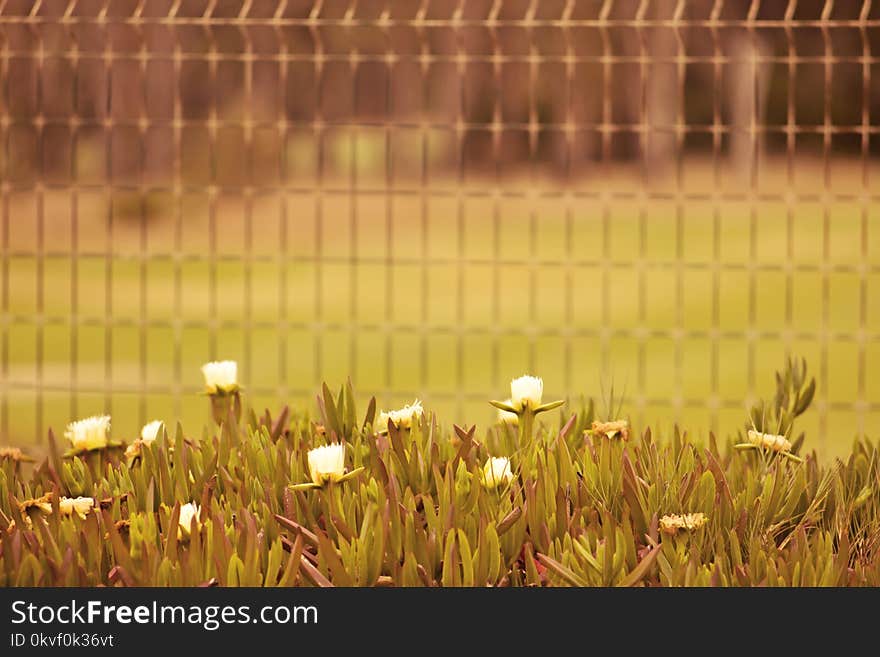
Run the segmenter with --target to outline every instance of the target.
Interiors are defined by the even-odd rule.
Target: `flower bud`
[[[501,485],[509,483],[513,478],[513,474],[511,468],[509,459],[505,457],[490,457],[486,462],[483,468],[483,478],[485,485],[489,488],[495,488]]]
[[[162,420],[155,420],[143,426],[141,431],[141,435],[140,439],[143,443],[148,445],[153,443],[158,436],[163,424]]]
[[[178,541],[189,537],[192,530],[193,519],[195,520],[196,530],[200,530],[201,524],[199,519],[200,513],[200,508],[198,504],[191,502],[181,506],[179,511],[178,526]]]

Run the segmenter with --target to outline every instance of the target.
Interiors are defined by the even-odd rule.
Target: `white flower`
[[[328,481],[337,481],[345,474],[345,447],[341,444],[331,444],[310,450],[307,455],[311,478],[315,484],[322,485]]]
[[[148,445],[153,443],[157,438],[163,424],[162,420],[156,420],[147,424],[142,428],[141,435],[141,440],[143,443]]]
[[[510,482],[513,478],[513,474],[510,465],[509,459],[505,457],[490,457],[486,462],[483,469],[483,477],[485,485],[490,488],[494,488],[500,485]]]
[[[515,413],[498,408],[497,421],[502,424],[518,424],[519,416]],[[508,405],[512,405],[512,399],[507,399],[504,403]]]
[[[424,412],[424,410],[419,400],[415,400],[413,404],[405,406],[401,409],[388,412],[381,412],[375,424],[378,431],[383,432],[387,431],[388,421],[391,420],[397,428],[411,428],[413,417],[421,418]]]
[[[202,526],[199,520],[200,512],[200,508],[198,504],[191,502],[181,506],[179,511],[178,526],[178,538],[179,540],[190,535],[192,526],[193,519],[195,519],[196,527],[196,531]]]
[[[75,512],[81,519],[85,519],[86,515],[95,507],[95,499],[88,497],[79,497],[75,498],[61,497],[59,501],[59,510],[64,515],[71,515]]]
[[[210,395],[219,394],[232,393],[237,391],[239,387],[237,377],[237,361],[220,361],[206,363],[201,369],[205,380],[206,390]]]
[[[511,405],[517,409],[529,408],[533,410],[542,404],[543,382],[541,378],[530,376],[523,376],[511,381]]]
[[[64,435],[71,443],[74,449],[86,451],[104,448],[108,445],[108,433],[110,425],[111,416],[93,416],[69,424]]]

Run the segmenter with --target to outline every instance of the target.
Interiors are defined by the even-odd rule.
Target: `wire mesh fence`
[[[697,431],[734,429],[742,423],[745,398],[770,391],[773,371],[787,354],[806,356],[819,382],[818,402],[808,421],[826,451],[878,425],[880,386],[870,373],[880,360],[880,9],[875,2],[581,1],[114,1],[5,2],[0,3],[0,73],[2,77],[2,374],[0,430],[5,441],[33,443],[73,418],[105,409],[123,434],[154,417],[202,419],[204,408],[186,400],[201,390],[199,364],[213,358],[237,358],[248,395],[257,406],[309,400],[323,380],[337,386],[349,375],[362,395],[376,394],[386,406],[420,397],[453,420],[491,418],[485,400],[503,393],[508,379],[527,371],[541,374],[552,394],[605,396],[612,383],[637,422],[685,420]]]

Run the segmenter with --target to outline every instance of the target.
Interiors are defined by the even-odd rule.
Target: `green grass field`
[[[745,419],[745,400],[752,394],[769,394],[785,353],[805,356],[820,385],[816,404],[801,423],[811,445],[827,456],[847,451],[858,430],[877,436],[880,379],[870,373],[880,366],[880,207],[851,200],[785,202],[763,198],[676,202],[674,198],[604,202],[595,196],[554,196],[555,182],[539,183],[543,197],[509,195],[527,188],[513,180],[501,195],[456,195],[452,186],[436,185],[431,194],[323,193],[319,213],[316,193],[229,195],[186,194],[177,208],[170,197],[154,194],[147,200],[155,217],[142,226],[137,199],[80,191],[76,198],[78,232],[72,239],[71,192],[46,191],[42,197],[43,261],[33,256],[40,248],[38,199],[31,193],[9,196],[8,304],[3,333],[9,356],[2,389],[4,442],[31,444],[51,425],[59,432],[71,417],[109,410],[117,438],[130,438],[145,420],[180,418],[188,428],[207,420],[205,401],[198,397],[201,363],[214,357],[239,359],[249,398],[258,408],[311,399],[324,379],[336,388],[350,373],[361,398],[376,394],[384,408],[420,397],[447,419],[483,423],[493,420],[493,411],[483,400],[505,396],[509,379],[528,371],[544,377],[548,396],[586,394],[601,399],[603,386],[626,391],[625,414],[663,430],[680,420],[694,433],[736,431]],[[585,184],[586,191],[637,191],[629,177],[622,175]],[[708,190],[706,177],[690,181],[688,190]]]

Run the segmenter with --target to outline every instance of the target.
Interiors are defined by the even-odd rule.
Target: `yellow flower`
[[[681,529],[692,531],[701,528],[707,521],[706,515],[702,512],[679,515],[673,514],[663,516],[658,523],[661,531],[668,534],[674,534]]]
[[[533,410],[540,406],[542,402],[543,388],[543,379],[531,376],[523,376],[511,381],[511,406],[519,410],[526,408]]]
[[[497,415],[497,421],[502,424],[518,424],[519,418],[517,414],[499,408]],[[512,405],[512,399],[507,399],[504,403],[508,405]]]
[[[75,498],[61,497],[59,501],[59,510],[64,515],[71,515],[75,512],[81,519],[85,519],[86,515],[94,508],[95,502],[93,498],[87,497],[79,497]]]
[[[790,452],[792,445],[784,436],[758,432],[750,429],[747,433],[749,443],[753,445],[777,452]]]
[[[597,436],[602,436],[611,439],[618,437],[625,442],[630,438],[628,420],[617,420],[615,421],[604,422],[594,421],[590,432]]]
[[[505,457],[490,457],[486,462],[483,468],[483,479],[486,486],[492,488],[508,483],[513,479],[513,474],[511,468],[509,459]]]
[[[307,455],[312,481],[319,486],[328,481],[338,481],[345,473],[345,447],[341,444],[331,444],[310,450]]]
[[[375,424],[376,428],[380,433],[387,432],[388,423],[390,419],[398,429],[404,428],[411,428],[413,417],[421,418],[424,413],[424,410],[419,400],[415,400],[413,404],[405,406],[401,409],[388,412],[381,412]]]
[[[224,394],[230,394],[238,391],[239,387],[237,376],[237,361],[228,361],[211,362],[204,364],[201,369],[205,380],[206,392],[211,395]]]
[[[202,527],[199,519],[200,513],[200,508],[198,504],[191,502],[181,506],[179,511],[178,526],[178,540],[189,537],[191,532],[193,520],[195,520],[196,532]]]
[[[108,444],[108,434],[111,417],[106,416],[94,416],[70,423],[64,435],[71,443],[74,449],[84,451],[106,448]]]
[[[152,444],[157,438],[163,424],[162,420],[155,420],[145,425],[142,429],[140,440],[146,445]]]

